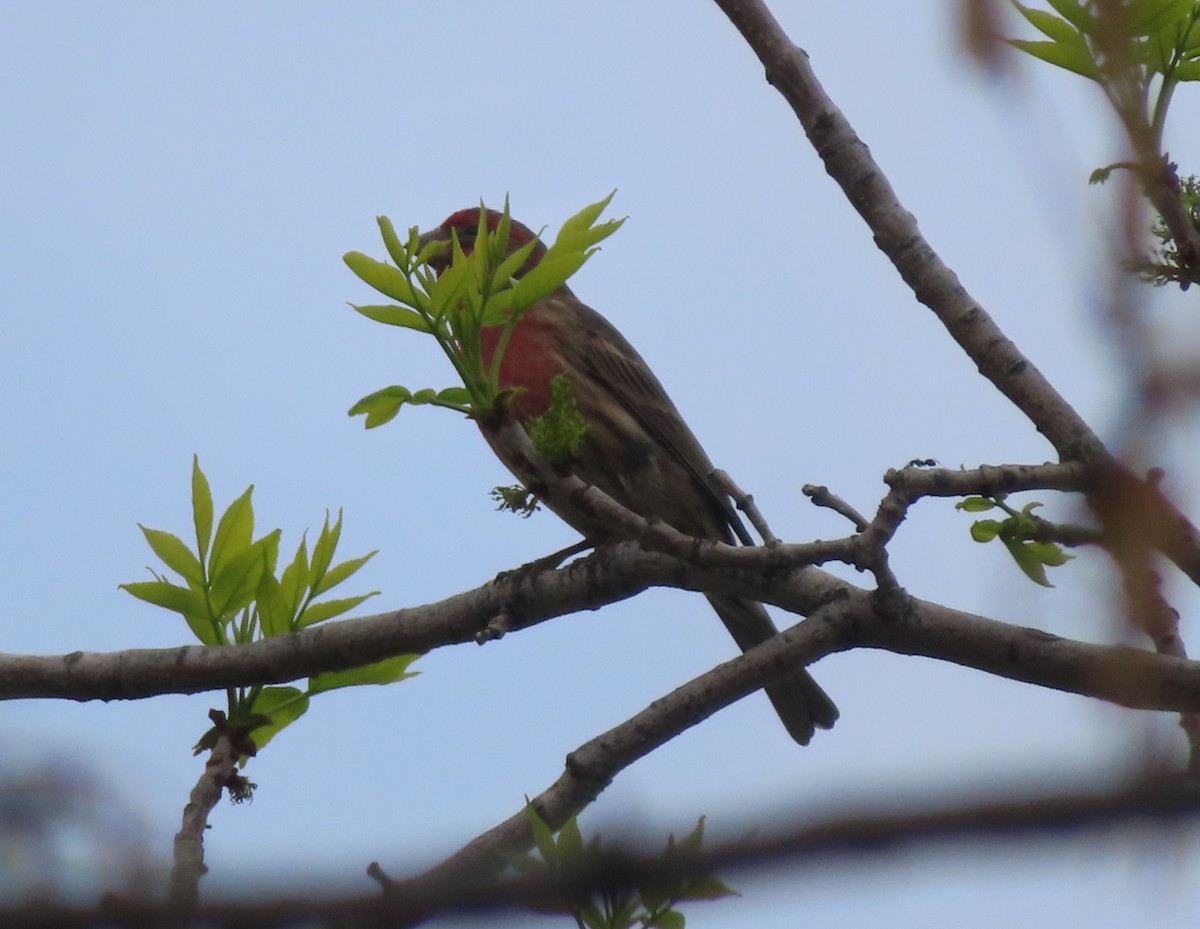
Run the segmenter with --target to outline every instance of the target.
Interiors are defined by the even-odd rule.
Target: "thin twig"
[[[765,544],[770,545],[778,543],[779,539],[770,529],[763,515],[754,502],[753,496],[743,491],[724,470],[716,469],[711,475],[721,488],[734,502],[736,508],[745,514]]]
[[[208,816],[220,800],[223,790],[233,776],[237,757],[230,738],[221,733],[210,753],[203,772],[190,794],[182,816],[181,827],[174,840],[174,857],[167,903],[171,909],[185,911],[194,906],[198,898],[198,884],[207,869],[204,863],[203,840],[208,824]]]
[[[855,527],[856,531],[861,532],[865,530],[869,524],[868,520],[854,508],[840,497],[833,493],[824,485],[804,484],[801,491],[808,497],[814,505],[830,509],[848,519]]]

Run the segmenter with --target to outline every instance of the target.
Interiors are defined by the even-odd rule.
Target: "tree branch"
[[[823,615],[797,624],[734,662],[753,662],[765,683],[832,652],[864,646],[949,661],[1010,678],[1143,709],[1200,710],[1200,663],[1128,647],[1086,644],[915,599],[907,601],[905,616],[881,610],[875,594],[813,567],[780,567],[776,550],[705,543],[693,551],[703,566],[620,542],[560,569],[496,581],[426,606],[337,622],[247,645],[215,647],[196,646],[54,656],[0,655],[0,698],[129,699],[289,681],[322,671],[356,666],[399,653],[420,652],[468,641],[503,609],[510,613],[514,632],[580,609],[592,609],[632,596],[653,585],[755,598],[801,615]]]
[[[829,173],[868,225],[877,243],[921,302],[933,312],[986,378],[1030,419],[1064,460],[1099,461],[1108,458],[1103,444],[1086,423],[970,295],[920,232],[915,219],[900,203],[885,174],[816,78],[805,53],[791,42],[762,0],[715,0],[765,66],[767,79],[791,106]]]
[[[238,755],[228,736],[221,734],[218,738],[205,765],[204,771],[190,795],[182,816],[181,827],[174,840],[174,861],[171,873],[168,904],[182,913],[193,909],[198,899],[198,887],[201,877],[208,871],[203,861],[203,841],[209,815],[220,799],[223,790],[233,777]]]

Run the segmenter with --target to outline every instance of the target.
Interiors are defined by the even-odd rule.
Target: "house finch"
[[[551,380],[565,374],[587,430],[567,466],[584,482],[594,485],[631,511],[645,517],[657,517],[684,534],[734,544],[753,544],[727,497],[713,479],[713,465],[646,362],[610,322],[580,301],[566,285],[526,309],[512,332],[499,368],[500,388],[524,388],[510,396],[507,411],[520,422],[545,412],[550,402]],[[834,703],[804,669],[764,688],[789,734],[802,746],[809,742],[816,727],[830,728],[839,715]],[[707,598],[743,652],[769,639],[777,630],[761,603],[709,593]],[[478,231],[480,209],[470,208],[453,213],[440,227],[424,234],[421,241],[449,240],[453,229],[464,251],[470,253]],[[526,226],[512,220],[509,243],[510,253],[536,237]],[[494,326],[481,330],[482,356],[489,362],[502,327]],[[482,433],[504,464],[521,480],[516,465],[492,439],[488,422],[479,422]],[[598,541],[588,527],[574,523],[570,514],[558,514],[591,541]],[[522,271],[531,269],[547,250],[539,242]],[[488,210],[489,228],[496,229],[502,214]]]

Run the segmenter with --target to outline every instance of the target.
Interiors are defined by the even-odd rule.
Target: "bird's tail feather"
[[[808,744],[817,728],[830,729],[839,716],[839,711],[831,699],[805,669],[800,669],[796,673],[767,685],[764,690],[788,732],[796,742],[802,745]],[[751,601],[718,595],[708,595],[708,599],[740,648],[744,651],[764,642],[778,632],[762,604]]]

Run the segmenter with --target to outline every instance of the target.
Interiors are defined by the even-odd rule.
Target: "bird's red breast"
[[[526,311],[513,330],[501,361],[498,380],[500,389],[525,388],[509,401],[509,411],[520,421],[545,413],[550,403],[550,383],[555,376],[566,372],[568,365],[558,349],[561,337],[559,322],[538,303]],[[485,364],[490,364],[501,335],[502,326],[491,326],[481,329],[480,336],[482,356]]]

